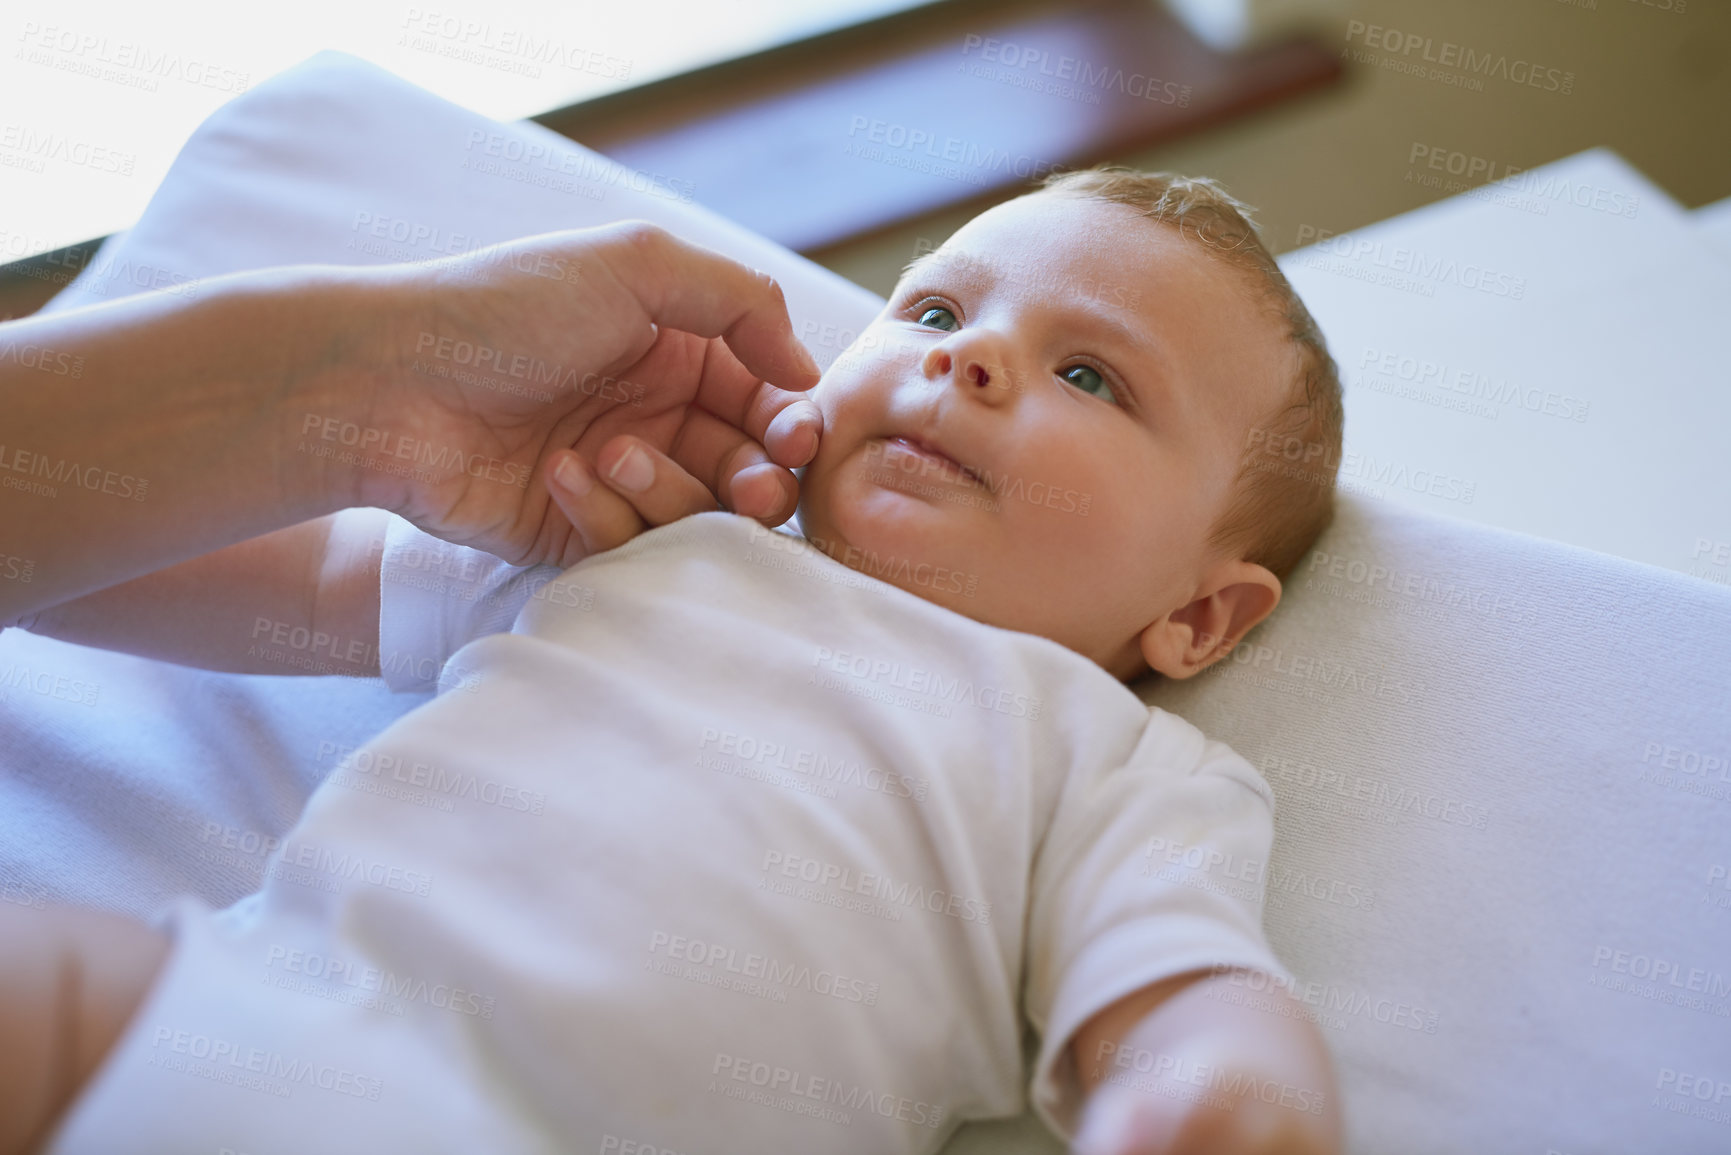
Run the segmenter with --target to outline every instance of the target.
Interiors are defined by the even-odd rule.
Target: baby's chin
[[[965,544],[969,527],[949,512],[929,505],[919,509],[918,500],[885,491],[856,496],[855,500],[825,504],[803,501],[799,513],[801,536],[832,560],[970,618],[980,620],[974,597],[981,583],[980,565],[969,564]]]
[[[815,544],[835,547],[834,555],[842,561],[842,552],[872,551],[877,555],[915,562],[932,562],[943,556],[952,556],[966,535],[967,527],[954,510],[944,508],[936,501],[876,485],[857,477],[836,477],[829,488],[800,503],[800,531]]]
[[[873,510],[871,501],[854,502],[837,509],[805,497],[796,515],[802,535],[811,545],[834,560],[975,621],[1005,629],[1033,633],[1074,649],[1072,642],[1045,632],[1036,622],[1021,620],[1012,608],[1019,600],[987,587],[987,572],[993,568],[960,546],[968,526],[910,515],[906,509]],[[1150,673],[1133,642],[1108,664],[1092,658],[1103,670],[1129,685]]]

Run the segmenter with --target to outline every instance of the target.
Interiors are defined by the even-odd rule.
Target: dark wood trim
[[[1065,7],[1067,0],[936,0],[930,3],[771,48],[568,105],[527,119],[600,151],[614,140],[644,135],[685,122],[723,106],[733,106],[833,77],[839,71],[880,63],[1002,20],[1007,15]]]
[[[718,89],[696,81],[642,103],[576,107],[544,123],[650,177],[665,195],[695,201],[808,257],[957,207],[983,207],[1024,190],[1047,171],[1083,167],[1133,153],[1337,81],[1343,73],[1338,53],[1304,40],[1226,56],[1202,44],[1152,0],[1075,0],[1069,4],[943,5],[875,40],[854,41],[848,56],[810,54],[781,69],[764,68]],[[915,130],[930,136],[917,147],[909,143]]]

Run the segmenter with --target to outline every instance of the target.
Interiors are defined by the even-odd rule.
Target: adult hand
[[[515,564],[570,564],[656,525],[722,504],[773,527],[797,507],[798,485],[790,470],[812,460],[821,434],[822,413],[799,394],[817,382],[818,369],[794,337],[781,291],[771,278],[641,221],[540,236],[442,261],[390,271],[388,324],[379,329],[365,417],[349,419],[353,402],[332,402],[330,415],[308,411],[300,441],[350,437],[370,446],[357,463],[354,504],[389,508],[437,537],[487,550]]]
[[[550,234],[418,266],[273,268],[210,278],[185,293],[146,293],[0,325],[0,399],[0,570],[22,577],[0,581],[0,625],[356,505],[397,511],[428,532],[516,563],[569,564],[637,529],[616,509],[591,542],[549,498],[546,475],[572,452],[592,465],[634,443],[658,457],[657,483],[631,499],[652,521],[709,508],[715,494],[736,511],[777,524],[791,514],[797,488],[789,471],[815,455],[822,414],[800,395],[819,375],[794,337],[780,290],[768,277],[646,224],[629,222],[597,229]]]

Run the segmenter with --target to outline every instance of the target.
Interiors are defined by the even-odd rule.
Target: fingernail
[[[653,466],[647,455],[634,445],[629,447],[627,453],[618,461],[610,472],[609,477],[622,488],[634,492],[640,492],[648,488],[654,478]]]
[[[774,496],[765,502],[759,502],[760,506],[767,505],[753,516],[760,518],[768,518],[776,516],[786,503],[785,491],[778,486]]]
[[[563,488],[580,497],[586,495],[592,487],[593,483],[586,470],[579,462],[575,455],[564,456],[555,469],[555,480]]]
[[[810,451],[800,454],[801,460],[797,463],[801,465],[809,464],[814,457],[820,445],[823,425],[821,418],[815,421],[801,423],[797,429],[808,432],[810,437]]]

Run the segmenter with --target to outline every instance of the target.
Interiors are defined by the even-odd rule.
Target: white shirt
[[[962,1120],[1020,1114],[1024,1089],[1023,1015],[1041,1035],[1028,1090],[1047,1125],[1072,1137],[1081,1100],[1065,1049],[1076,1028],[1121,997],[1165,977],[1216,965],[1258,969],[1290,981],[1261,934],[1261,885],[1234,881],[1234,866],[1268,859],[1273,795],[1247,761],[1177,717],[1150,707],[1095,663],[1047,639],[985,625],[828,558],[803,540],[718,511],[657,528],[568,570],[519,570],[397,525],[385,546],[380,655],[394,686],[414,689],[442,668],[442,692],[355,752],[319,787],[256,894],[213,918],[189,899],[180,913],[175,957],[89,1101],[122,1098],[185,1146],[313,1150],[621,1150],[627,1141],[681,1155],[773,1151],[933,1153]],[[327,1066],[351,1093],[289,1083],[290,1095],[189,1073],[203,1033],[205,1054],[247,1055],[249,1078]],[[102,1113],[80,1107],[68,1136]],[[133,1114],[127,1139],[155,1133]],[[187,1111],[192,1088],[213,1098]]]

